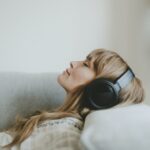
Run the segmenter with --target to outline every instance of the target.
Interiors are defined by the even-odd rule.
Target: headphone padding
[[[89,108],[92,109],[97,109],[108,108],[113,106],[117,104],[118,102],[118,89],[117,91],[116,86],[114,86],[113,82],[107,79],[103,78],[98,78],[100,79],[97,79],[93,81],[88,85],[87,86],[85,89],[84,95],[85,103],[84,105]]]

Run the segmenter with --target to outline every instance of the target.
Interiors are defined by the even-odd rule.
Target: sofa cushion
[[[149,150],[150,148],[150,106],[149,106],[145,104],[136,104],[128,106],[115,108],[114,108],[103,110],[94,111],[88,115],[85,121],[84,129],[81,136],[81,141],[86,148],[88,150]]]

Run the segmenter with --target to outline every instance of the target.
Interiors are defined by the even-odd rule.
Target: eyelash
[[[85,63],[82,64],[87,67],[89,66]]]

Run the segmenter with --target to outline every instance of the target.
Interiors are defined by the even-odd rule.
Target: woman
[[[4,146],[7,148],[11,148],[15,146],[19,149],[27,149],[24,145],[33,145],[34,138],[38,141],[36,137],[38,132],[40,134],[44,131],[39,129],[45,125],[45,126],[49,123],[55,124],[57,122],[59,125],[54,129],[61,128],[66,132],[62,132],[62,135],[69,130],[73,130],[78,127],[78,131],[77,134],[71,134],[72,136],[76,136],[76,140],[68,141],[71,143],[72,149],[79,149],[76,142],[79,142],[80,132],[82,128],[86,115],[91,111],[97,109],[103,109],[126,103],[128,104],[141,103],[144,99],[144,91],[141,82],[134,74],[126,62],[115,52],[103,49],[96,49],[87,55],[86,59],[82,61],[74,61],[70,63],[70,68],[66,69],[63,73],[58,76],[58,83],[65,89],[66,93],[66,98],[64,104],[58,108],[50,112],[42,111],[35,114],[26,118],[17,118],[15,125],[6,132],[14,138],[12,140],[8,140],[9,142]],[[102,94],[99,96],[105,96],[105,99],[101,98],[91,97],[92,96],[89,89],[94,82],[98,83],[98,79],[109,79],[111,82],[116,81],[115,88],[117,87],[116,97],[112,97],[115,95],[110,95],[106,93],[105,85],[102,84]],[[124,79],[122,81],[118,80],[127,72],[130,74],[123,78],[127,77],[129,81],[124,85]],[[99,103],[95,102],[94,107],[91,107],[91,104],[87,102],[92,100],[97,98]],[[57,146],[51,142],[52,138],[48,140],[51,145],[48,149],[56,149]],[[53,129],[49,126],[47,134],[51,134]],[[123,82],[124,86],[118,84],[119,81]],[[38,149],[36,148],[30,147],[29,149]],[[95,87],[94,92],[99,88]],[[54,139],[56,142],[57,135]],[[63,128],[60,126],[64,124]],[[95,96],[96,94],[91,93]],[[7,135],[5,134],[3,138]],[[43,143],[45,139],[44,137]]]

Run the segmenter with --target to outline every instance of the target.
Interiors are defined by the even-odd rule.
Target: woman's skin
[[[57,80],[60,85],[65,89],[67,93],[72,91],[75,88],[80,85],[86,84],[87,83],[91,81],[95,78],[95,73],[93,67],[92,61],[91,61],[87,59],[83,61],[74,61],[70,62],[70,68],[68,68],[64,71],[63,72],[63,73],[58,76]]]

